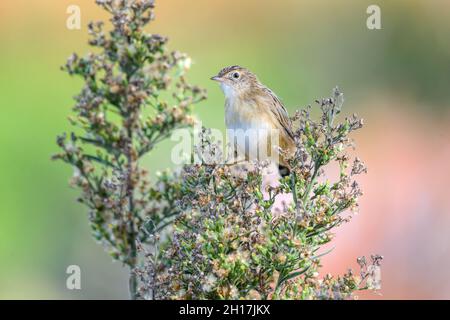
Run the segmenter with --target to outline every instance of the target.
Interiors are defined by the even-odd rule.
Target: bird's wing
[[[292,130],[292,125],[287,111],[278,97],[268,88],[264,86],[263,90],[266,94],[268,105],[269,110],[275,117],[277,121],[279,126],[283,131],[286,135],[288,139],[294,141],[294,134]]]

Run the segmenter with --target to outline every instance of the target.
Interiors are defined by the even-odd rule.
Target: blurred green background
[[[334,252],[324,259],[324,272],[343,273],[348,266],[356,267],[355,259],[358,255],[377,253],[384,255],[382,295],[364,294],[360,298],[445,298],[450,299],[450,200],[448,196],[450,149],[450,2],[445,0],[402,0],[376,1],[381,8],[382,30],[367,30],[365,9],[375,1],[359,0],[319,1],[285,0],[279,1],[257,0],[158,0],[155,20],[148,31],[170,36],[170,48],[189,53],[194,63],[188,79],[208,90],[209,99],[196,107],[196,113],[206,126],[224,129],[223,97],[218,87],[208,79],[224,66],[238,64],[247,67],[280,96],[291,113],[321,97],[326,97],[336,84],[346,93],[346,113],[356,112],[366,120],[367,127],[355,136],[360,155],[369,166],[369,173],[362,183],[365,193],[361,203],[361,213],[337,232]],[[16,298],[109,299],[127,298],[127,271],[118,263],[114,263],[90,237],[86,209],[75,202],[77,192],[67,186],[72,170],[63,164],[50,162],[50,156],[57,151],[55,136],[69,129],[66,119],[73,105],[72,98],[80,90],[81,82],[66,75],[58,69],[73,51],[82,54],[88,51],[86,24],[91,20],[106,19],[105,14],[90,0],[1,0],[0,8],[0,299]],[[166,142],[147,162],[151,172],[170,166],[170,142]],[[82,271],[82,290],[68,291],[65,286],[67,265],[78,264]],[[82,30],[66,29],[67,7],[73,4],[81,6]]]

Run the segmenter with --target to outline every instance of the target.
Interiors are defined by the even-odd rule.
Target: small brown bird
[[[280,170],[280,174],[283,176],[289,173],[289,165],[279,155],[278,151],[280,148],[288,154],[292,154],[295,150],[295,142],[290,120],[287,111],[278,97],[268,88],[259,82],[258,78],[251,72],[247,69],[239,66],[231,66],[222,69],[218,74],[210,79],[219,82],[226,98],[225,105],[225,119],[227,131],[233,135],[231,138],[237,148],[237,151],[244,155],[246,160],[265,160],[261,155],[261,151],[265,148],[267,152],[266,155],[272,159],[277,158]],[[258,156],[251,155],[251,150],[258,150]],[[241,138],[245,134],[245,140]]]

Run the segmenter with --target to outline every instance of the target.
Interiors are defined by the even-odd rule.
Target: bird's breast
[[[255,104],[237,101],[227,101],[225,107],[225,120],[227,129],[238,129],[242,130],[255,129],[271,129],[271,123],[269,119],[266,119],[266,115]]]
[[[246,103],[238,102],[230,103],[226,102],[225,113],[228,140],[236,153],[230,153],[240,156],[244,159],[249,160],[265,160],[270,158],[277,162],[277,153],[273,151],[278,144],[276,141],[277,137],[272,129],[275,129],[269,115],[265,112],[263,108],[255,103]]]

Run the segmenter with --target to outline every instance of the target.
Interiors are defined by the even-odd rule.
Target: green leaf
[[[282,284],[288,280],[292,279],[301,275],[308,271],[311,266],[308,266],[298,271],[295,271],[289,274],[282,278],[278,281],[277,288],[282,285]]]

